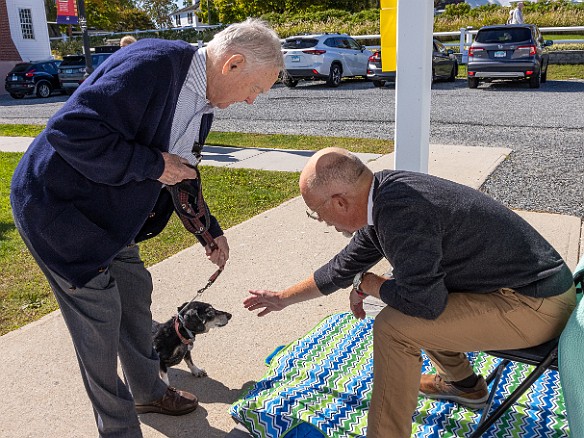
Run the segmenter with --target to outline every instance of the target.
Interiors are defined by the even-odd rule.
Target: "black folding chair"
[[[476,429],[470,437],[475,438],[481,437],[530,387],[546,370],[551,369],[557,371],[558,367],[557,356],[558,358],[558,347],[559,337],[541,345],[527,349],[496,351],[486,351],[487,354],[504,359],[500,363],[490,374],[487,378],[487,384],[493,382],[489,396],[485,407],[482,412],[481,419]],[[489,413],[491,409],[497,389],[504,371],[511,361],[532,365],[536,367],[513,392],[491,413]],[[582,294],[582,286],[584,282],[584,257],[582,257],[574,275],[574,281],[577,287],[577,292]]]

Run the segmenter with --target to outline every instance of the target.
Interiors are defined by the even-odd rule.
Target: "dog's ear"
[[[183,303],[181,306],[180,305],[177,309],[178,313],[179,312],[187,305],[188,305],[188,302]]]

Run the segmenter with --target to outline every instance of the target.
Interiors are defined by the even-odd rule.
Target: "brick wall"
[[[6,0],[0,0],[0,61],[20,61],[22,60],[15,46],[11,35],[7,12],[7,7]]]

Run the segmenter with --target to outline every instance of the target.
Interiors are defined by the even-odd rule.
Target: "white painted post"
[[[400,0],[398,7],[397,36],[397,56],[395,144],[395,169],[416,171],[428,173],[429,140],[430,123],[432,42],[433,32],[433,3],[426,0]]]
[[[467,51],[465,46],[466,38],[466,28],[460,28],[460,43],[459,52],[462,54],[461,63],[466,65],[468,62],[468,51]]]

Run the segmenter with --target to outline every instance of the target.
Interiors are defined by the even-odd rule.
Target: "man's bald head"
[[[304,195],[310,193],[332,194],[332,192],[343,191],[356,186],[364,175],[371,174],[371,172],[361,160],[343,148],[330,147],[319,151],[309,159],[301,174],[299,183],[301,192]]]

